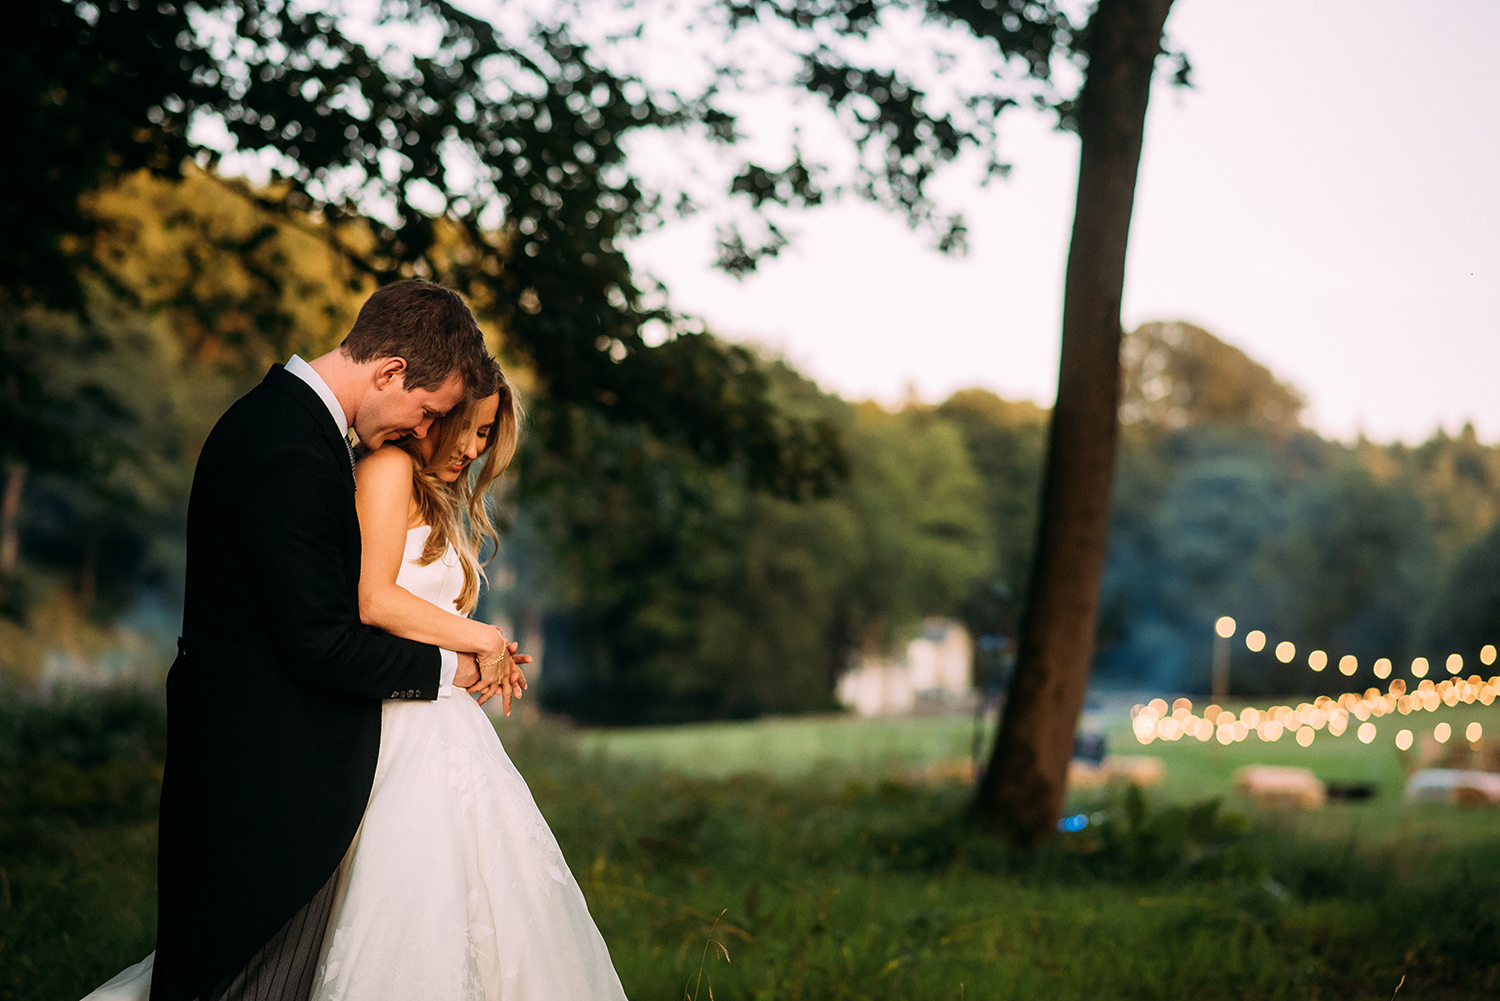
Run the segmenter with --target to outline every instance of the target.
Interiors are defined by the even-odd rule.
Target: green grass
[[[1395,797],[1304,815],[1259,815],[1249,819],[1171,806],[1170,784],[1141,815],[1120,794],[1079,794],[1078,804],[1110,815],[1102,828],[1060,839],[1029,860],[958,824],[966,790],[849,779],[865,762],[899,748],[893,759],[904,770],[951,748],[953,721],[821,721],[762,723],[778,739],[791,732],[822,750],[822,768],[793,780],[754,774],[750,767],[683,757],[708,778],[653,771],[662,736],[671,755],[714,733],[705,727],[674,747],[672,733],[587,734],[589,747],[629,748],[637,762],[594,757],[589,779],[517,753],[580,874],[627,985],[640,997],[676,997],[704,965],[718,998],[1387,998],[1404,974],[1406,997],[1484,997],[1500,980],[1500,826],[1495,813],[1407,808]],[[1249,747],[1165,747],[1191,790],[1225,792],[1235,766],[1264,758]],[[1387,750],[1331,741],[1290,759],[1341,772]],[[734,962],[703,958],[712,916],[722,911],[732,930],[714,932]],[[729,729],[729,755],[754,745],[737,725]]]
[[[62,823],[38,826],[23,844],[10,839],[0,851],[1,892],[7,883],[10,895],[0,894],[0,999],[65,999],[75,1001],[154,948],[156,911],[156,824],[152,822],[81,827]]]
[[[1077,804],[1108,818],[1027,858],[960,822],[968,791],[955,784],[928,786],[904,780],[915,766],[968,754],[969,720],[782,720],[649,731],[571,733],[513,718],[499,727],[580,880],[630,996],[637,999],[750,999],[1389,998],[1403,975],[1400,999],[1492,997],[1500,988],[1500,812],[1406,808],[1400,801],[1401,764],[1388,744],[1319,739],[1309,751],[1292,744],[1172,744],[1114,748],[1158,754],[1167,761],[1168,783],[1142,800],[1118,791],[1077,794]],[[12,906],[0,909],[0,999],[78,998],[150,947],[153,828],[115,812],[78,820],[54,802],[21,827],[0,825],[0,860],[12,880]],[[1225,794],[1234,769],[1250,760],[1307,764],[1324,777],[1377,780],[1382,794],[1373,802],[1287,816],[1190,804]],[[1442,713],[1408,717],[1431,728]]]
[[[863,719],[850,716],[822,716],[643,728],[582,730],[574,738],[584,752],[703,778],[722,778],[739,774],[756,774],[791,780],[814,776],[875,779],[916,771],[938,762],[969,758],[973,749],[974,721],[969,715]],[[1310,748],[1302,748],[1289,735],[1269,744],[1255,737],[1229,746],[1189,739],[1140,745],[1130,730],[1127,701],[1118,701],[1099,716],[1112,754],[1157,756],[1165,762],[1168,781],[1157,794],[1173,801],[1231,795],[1233,772],[1249,763],[1305,766],[1327,781],[1377,782],[1380,800],[1399,799],[1405,776],[1405,757],[1393,747],[1394,734],[1402,727],[1429,733],[1437,723],[1447,721],[1458,736],[1469,722],[1480,721],[1491,740],[1500,740],[1500,704],[1461,706],[1375,720],[1378,736],[1369,746],[1359,742],[1352,727],[1340,738],[1321,730]],[[989,719],[981,736],[987,749],[994,723]],[[1239,702],[1225,706],[1238,712]]]
[[[810,716],[743,722],[691,724],[665,727],[581,731],[576,737],[579,748],[615,759],[653,766],[697,777],[722,778],[737,774],[760,774],[791,780],[833,772],[843,775],[876,778],[942,759],[967,758],[971,752],[974,725],[971,716],[949,716],[866,720],[848,716]]]

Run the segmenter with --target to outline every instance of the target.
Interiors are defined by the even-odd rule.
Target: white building
[[[924,622],[923,633],[908,643],[903,657],[858,657],[854,667],[840,678],[836,691],[840,702],[862,716],[898,715],[912,711],[919,702],[962,703],[972,691],[973,644],[965,628],[954,620],[930,618]]]

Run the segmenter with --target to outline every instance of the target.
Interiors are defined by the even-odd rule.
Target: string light
[[[1161,697],[1131,709],[1132,728],[1140,743],[1191,738],[1204,742],[1214,739],[1224,745],[1245,741],[1252,732],[1266,742],[1277,740],[1289,732],[1303,748],[1311,745],[1317,731],[1326,728],[1330,736],[1342,736],[1356,720],[1355,734],[1362,743],[1371,744],[1377,735],[1376,718],[1397,714],[1403,715],[1476,702],[1488,706],[1500,698],[1500,674],[1486,680],[1472,674],[1468,679],[1421,680],[1411,692],[1403,678],[1391,680],[1386,693],[1372,686],[1363,692],[1346,692],[1333,699],[1323,695],[1297,706],[1244,707],[1238,716],[1216,704],[1205,706],[1201,716],[1194,713],[1192,700],[1178,697],[1170,707]],[[1476,747],[1483,738],[1483,727],[1477,722],[1468,725],[1464,735]],[[1414,740],[1411,729],[1401,729],[1395,736],[1396,746],[1406,751]],[[1446,722],[1436,725],[1433,735],[1441,744],[1452,736],[1452,727]]]
[[[1245,645],[1251,652],[1260,652],[1269,645],[1269,640],[1264,630],[1254,629],[1245,634]],[[1291,663],[1296,657],[1296,645],[1284,640],[1275,644],[1272,652],[1280,663]],[[1215,633],[1225,639],[1232,637],[1239,628],[1235,618],[1225,615],[1215,621]],[[1308,654],[1307,667],[1316,672],[1324,671],[1330,662],[1330,656],[1326,651],[1315,649]],[[1382,657],[1373,661],[1372,670],[1376,677],[1383,680],[1390,677],[1395,667],[1389,658]],[[1486,644],[1478,652],[1479,661],[1486,666],[1494,665],[1500,657],[1500,649],[1494,644]],[[1344,654],[1336,663],[1342,675],[1353,676],[1358,670],[1358,659],[1354,654]],[[1443,661],[1448,673],[1455,676],[1461,675],[1464,664],[1464,655],[1455,652],[1448,655]],[[1428,675],[1431,665],[1427,658],[1418,656],[1412,660],[1410,670],[1412,676],[1421,680]]]

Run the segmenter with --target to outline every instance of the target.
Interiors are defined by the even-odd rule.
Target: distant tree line
[[[712,462],[688,444],[582,408],[570,410],[559,437],[532,436],[502,503],[510,528],[488,607],[543,630],[550,673],[539,692],[554,709],[614,722],[746,716],[829,708],[836,679],[858,653],[885,653],[909,637],[927,614],[958,616],[979,636],[1014,638],[1029,576],[1048,412],[977,389],[894,413],[827,394],[783,362],[744,354],[764,377],[768,406],[802,425],[828,428],[845,470],[819,497],[790,498],[757,488],[745,466]],[[1500,631],[1499,448],[1478,443],[1471,427],[1415,446],[1327,442],[1299,423],[1302,397],[1244,354],[1193,325],[1158,322],[1126,335],[1123,425],[1095,678],[1190,691],[1206,688],[1212,620],[1223,613],[1300,646],[1359,657],[1363,686],[1374,658],[1473,652]],[[182,517],[195,454],[216,416],[275,359],[335,344],[374,280],[328,249],[317,218],[267,212],[262,192],[198,169],[175,181],[138,173],[88,196],[90,270],[81,278],[90,318],[33,304],[4,314],[9,350],[27,349],[56,399],[72,400],[66,435],[90,443],[95,457],[71,470],[31,470],[8,525],[18,543],[5,609],[14,630],[61,600],[106,623],[149,593],[173,610],[180,585]],[[1233,683],[1243,693],[1312,690],[1331,677],[1236,648]],[[531,364],[508,357],[523,386],[538,392]],[[494,315],[484,316],[503,349]]]

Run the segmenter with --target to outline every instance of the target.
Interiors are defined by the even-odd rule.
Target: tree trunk
[[[18,520],[27,467],[17,459],[5,464],[6,477],[3,493],[0,497],[0,591],[6,588],[17,567],[19,550]]]
[[[1088,25],[1089,63],[1077,110],[1081,152],[1075,216],[1067,265],[1058,394],[1052,415],[1034,565],[1020,636],[1019,657],[992,757],[977,794],[973,813],[983,825],[1006,833],[1016,844],[1029,849],[1054,832],[1065,792],[1066,775],[1093,654],[1100,583],[1104,564],[1118,432],[1120,313],[1128,235],[1153,69],[1171,0],[1101,0]]]

